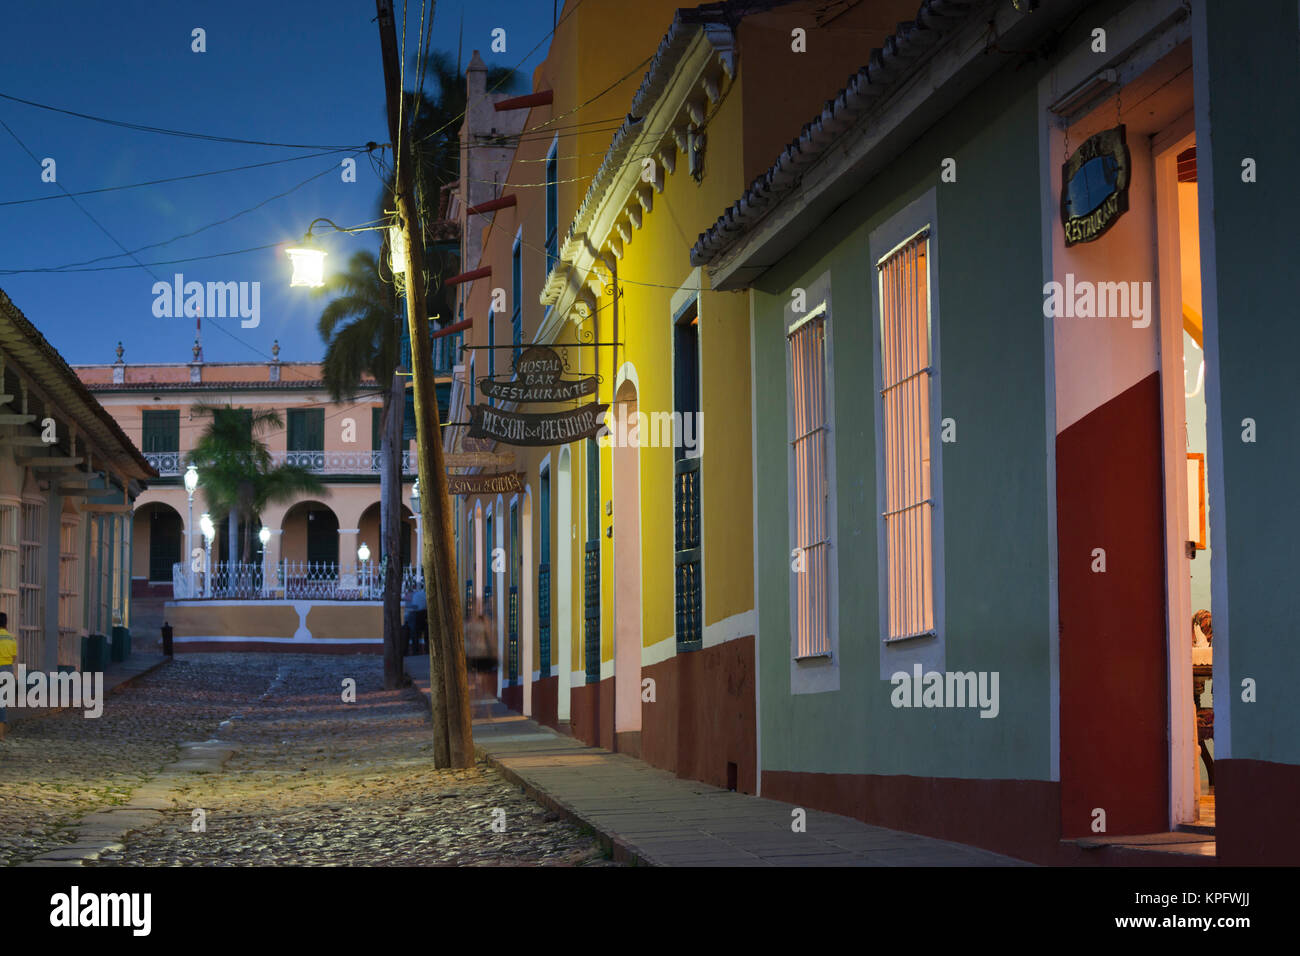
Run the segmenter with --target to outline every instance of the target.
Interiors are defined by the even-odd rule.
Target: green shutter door
[[[301,409],[288,411],[288,451],[322,451],[324,447],[324,409]]]
[[[168,452],[177,452],[179,448],[179,410],[144,410],[143,417],[142,451],[155,453]]]

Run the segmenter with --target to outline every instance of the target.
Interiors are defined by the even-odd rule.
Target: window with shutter
[[[324,409],[289,409],[287,417],[288,451],[322,451],[324,447]]]
[[[912,235],[877,262],[880,321],[877,375],[879,386],[877,409],[881,424],[883,509],[880,515],[884,562],[885,640],[902,640],[936,633],[936,574],[934,540],[934,515],[938,503],[934,489],[932,457],[937,446],[931,403],[935,369],[932,356],[929,267],[930,231],[928,227]]]
[[[142,452],[153,453],[178,452],[179,448],[179,410],[144,410],[143,417]]]
[[[792,562],[795,571],[793,613],[795,656],[800,659],[831,654],[830,623],[830,567],[829,481],[827,462],[829,436],[827,409],[826,310],[820,309],[794,323],[787,332],[789,371],[789,450],[792,478]]]

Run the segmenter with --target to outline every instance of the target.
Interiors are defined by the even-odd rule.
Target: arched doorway
[[[380,502],[374,502],[365,509],[358,522],[359,542],[364,542],[371,548],[377,562],[385,558],[385,553],[381,525],[382,508]],[[411,567],[415,524],[413,512],[403,503],[400,507],[398,534],[399,567],[404,570]]]
[[[282,558],[290,563],[338,564],[340,551],[338,518],[328,506],[320,502],[308,500],[297,503],[286,513],[283,525]]]
[[[520,552],[514,560],[520,576],[519,593],[519,619],[522,663],[521,676],[523,684],[523,716],[533,716],[532,686],[534,665],[534,599],[532,511],[531,489],[526,488],[521,506],[522,518]]]
[[[573,537],[571,529],[572,513],[571,455],[569,447],[565,445],[560,451],[557,473],[556,510],[555,587],[553,603],[555,618],[555,630],[553,639],[556,643],[558,663],[557,720],[566,724],[570,719],[570,688],[572,668],[572,557]]]
[[[615,675],[615,749],[639,756],[641,723],[641,653],[642,649],[640,508],[639,477],[639,436],[635,430],[627,429],[628,440],[616,443],[612,451],[613,484],[615,605],[614,667]],[[630,379],[623,382],[616,394],[616,420],[636,422],[638,403],[636,384]]]
[[[162,502],[152,502],[136,510],[134,533],[138,548],[147,540],[148,563],[147,580],[151,583],[173,583],[173,566],[182,560],[184,549],[184,526],[182,517],[174,508]]]

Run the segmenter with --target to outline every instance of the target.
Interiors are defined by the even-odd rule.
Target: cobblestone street
[[[84,865],[587,865],[607,863],[592,836],[535,803],[483,763],[464,771],[434,770],[428,711],[411,691],[383,692],[381,662],[377,656],[203,654],[182,656],[107,698],[102,718],[90,720],[76,710],[19,722],[0,746],[0,864],[16,865],[74,842],[75,826],[86,815],[120,806],[150,780],[167,784],[160,823],[130,834],[121,849],[111,849]],[[180,743],[215,740],[235,752],[218,772],[163,770],[181,755]],[[342,702],[344,678],[356,680],[356,703]],[[202,810],[203,830],[195,831],[196,810]]]

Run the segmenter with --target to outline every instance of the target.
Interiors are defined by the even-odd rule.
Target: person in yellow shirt
[[[0,671],[7,671],[11,672],[18,653],[18,646],[16,641],[7,629],[7,614],[0,612]],[[7,708],[0,704],[0,741],[4,738],[7,719]]]

